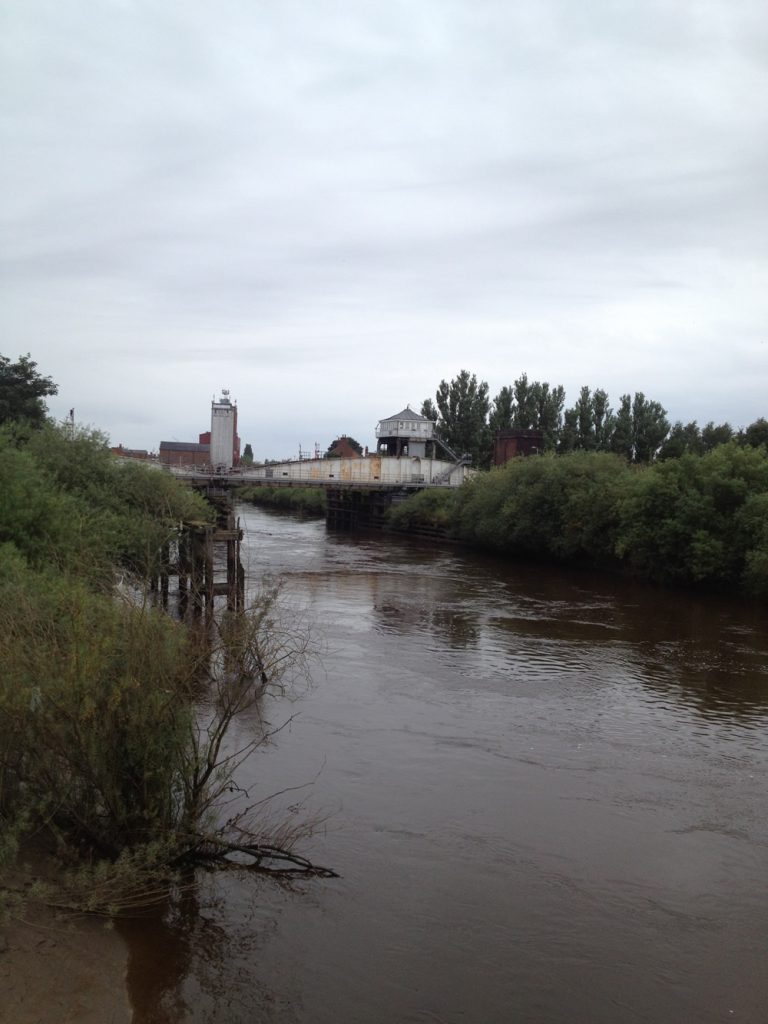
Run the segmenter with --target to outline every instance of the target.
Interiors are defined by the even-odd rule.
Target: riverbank
[[[0,1021],[9,1024],[39,1024],[44,1021],[59,1024],[130,1024],[132,1013],[126,990],[127,947],[120,937],[104,918],[62,917],[43,907],[27,906],[22,916],[10,918],[0,929]]]
[[[389,527],[409,533],[426,530],[443,531],[461,543],[506,557],[523,558],[567,566],[615,571],[642,581],[671,586],[733,593],[765,599],[768,593],[768,451],[764,448],[745,448],[732,442],[702,456],[689,455],[645,466],[632,466],[618,456],[594,452],[515,459],[503,468],[479,474],[458,490],[421,491],[389,510]]]
[[[294,487],[263,485],[249,485],[239,489],[237,493],[238,500],[245,501],[255,505],[297,512],[308,516],[321,517],[326,514],[326,494],[324,488],[301,486]]]

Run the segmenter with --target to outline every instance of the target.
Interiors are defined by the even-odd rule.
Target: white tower
[[[211,408],[211,426],[210,457],[211,465],[216,469],[231,469],[235,460],[235,451],[237,427],[237,406],[231,402],[229,390],[223,389],[220,401],[213,400]]]

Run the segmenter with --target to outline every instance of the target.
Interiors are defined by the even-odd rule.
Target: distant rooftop
[[[210,451],[210,445],[192,442],[160,441],[160,451],[208,452]]]

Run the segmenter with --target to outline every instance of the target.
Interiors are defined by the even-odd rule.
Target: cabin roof
[[[408,407],[407,406],[404,410],[391,416],[386,417],[381,421],[398,420],[423,420],[429,422],[434,422],[416,412]]]

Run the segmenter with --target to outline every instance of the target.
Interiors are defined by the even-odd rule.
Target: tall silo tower
[[[221,400],[212,400],[211,415],[210,460],[214,470],[223,469],[227,470],[237,463],[239,454],[239,439],[237,435],[237,407],[230,399],[230,392],[223,388]]]

